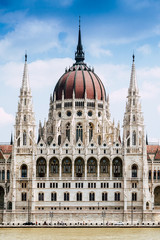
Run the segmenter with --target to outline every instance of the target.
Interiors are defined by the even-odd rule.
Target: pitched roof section
[[[150,155],[153,155],[151,156],[155,155],[154,156],[153,159],[156,160],[160,160],[160,146],[158,145],[148,145],[147,148],[147,159],[150,160],[151,160]]]
[[[12,145],[0,145],[0,150],[1,150],[3,154],[11,154],[12,152]]]

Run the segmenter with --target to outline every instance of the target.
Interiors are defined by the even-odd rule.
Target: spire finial
[[[80,20],[80,15],[79,18],[79,28],[78,41],[77,50],[75,54],[76,65],[77,64],[81,63],[79,62],[83,63],[84,59],[84,55],[82,43],[81,39],[81,35]]]
[[[27,50],[25,50],[25,62],[27,62]]]
[[[132,59],[133,57],[133,63],[135,60],[135,56],[133,51]]]
[[[79,17],[79,30],[80,28],[80,15]]]

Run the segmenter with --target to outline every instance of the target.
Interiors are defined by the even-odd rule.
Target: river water
[[[98,228],[66,228],[68,229],[62,228],[38,228],[40,229],[32,228],[0,228],[0,240],[109,240],[144,240],[159,240],[160,238],[160,227],[159,229],[155,228],[156,229],[150,228],[139,228],[134,229],[132,228],[128,229],[124,228],[104,228],[106,229]]]

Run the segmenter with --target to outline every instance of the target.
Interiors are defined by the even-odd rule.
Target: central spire
[[[80,16],[79,19],[79,29],[78,40],[77,51],[75,53],[75,58],[77,65],[79,63],[83,63],[83,62],[85,58],[84,57],[84,53],[81,39],[81,35],[80,20]]]

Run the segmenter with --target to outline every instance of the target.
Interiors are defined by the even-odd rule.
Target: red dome
[[[56,100],[61,100],[62,98],[62,93],[64,90],[64,99],[72,99],[73,97],[73,90],[75,93],[75,98],[84,98],[85,96],[85,92],[86,90],[87,98],[90,99],[96,99],[96,95],[98,100],[105,100],[106,96],[105,89],[99,77],[89,68],[83,63],[84,64],[79,63],[81,64],[76,64],[72,66],[69,70],[65,72],[59,80],[56,86],[54,91],[56,94]]]

